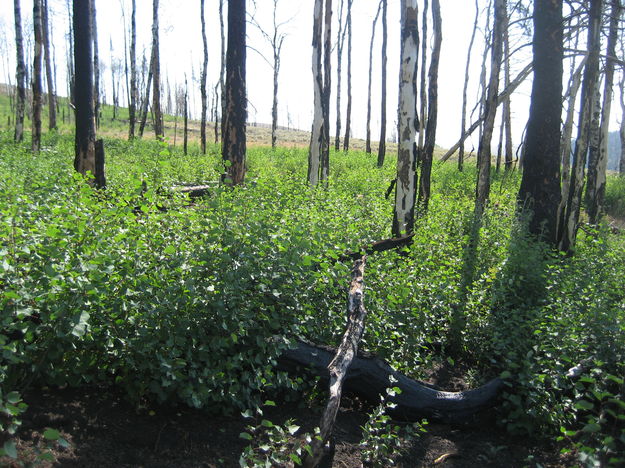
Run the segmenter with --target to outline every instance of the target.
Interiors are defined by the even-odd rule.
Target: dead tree
[[[203,46],[203,59],[202,70],[200,78],[201,106],[200,138],[202,154],[206,154],[206,125],[208,101],[207,94],[207,79],[208,57],[208,46],[206,34],[204,0],[200,0],[200,14],[201,30]]]
[[[442,39],[442,21],[439,0],[432,0],[432,18],[434,41],[428,76],[428,110],[424,148],[420,163],[421,168],[418,199],[420,209],[427,211],[430,197],[431,173],[435,143],[438,109],[438,72]]]
[[[226,63],[226,108],[223,125],[222,154],[227,169],[222,181],[228,185],[241,185],[244,181],[246,170],[246,128],[247,110],[246,87],[246,13],[245,0],[228,0],[228,41]]]
[[[221,118],[218,119],[216,114],[214,125],[214,133],[215,143],[218,143],[219,139],[219,132],[218,121],[223,122],[223,116],[225,113],[225,101],[224,97],[225,93],[225,80],[224,82],[226,60],[225,41],[225,30],[223,8],[224,0],[219,0],[220,37],[221,39],[220,68],[220,74],[218,83],[215,86],[215,95],[218,96],[218,103],[221,102]],[[219,105],[216,106],[218,109]],[[223,129],[221,133],[223,134]]]
[[[370,154],[372,152],[371,145],[371,130],[370,126],[371,120],[371,97],[372,81],[373,59],[373,49],[377,22],[380,14],[383,0],[380,0],[376,14],[372,24],[372,31],[369,52],[369,62],[368,85],[367,115],[366,122],[366,152]]]
[[[347,97],[346,120],[345,134],[343,144],[343,151],[349,151],[351,127],[352,101],[352,6],[353,0],[348,0],[347,13],[347,25],[346,23],[348,44],[347,49],[348,58],[347,71]]]
[[[56,113],[56,99],[54,82],[53,77],[51,50],[50,41],[48,0],[42,0],[41,10],[42,20],[42,33],[46,79],[48,96],[48,102],[49,130],[57,130]]]
[[[152,82],[153,86],[152,97],[152,110],[154,117],[154,130],[156,139],[161,140],[164,138],[164,128],[161,101],[161,87],[160,64],[159,29],[158,8],[159,10],[159,0],[153,0],[153,12],[152,35]]]
[[[478,177],[476,187],[475,213],[480,218],[488,199],[490,190],[491,144],[496,115],[499,80],[499,74],[503,50],[503,30],[506,14],[505,0],[494,0],[494,18],[491,53],[490,76],[484,104],[484,125],[478,148]]]
[[[39,153],[41,146],[41,132],[42,124],[41,120],[42,104],[42,50],[43,46],[42,29],[42,0],[33,0],[33,12],[34,44],[32,87],[32,152]]]
[[[309,153],[308,176],[308,185],[315,186],[321,181],[326,181],[329,173],[329,114],[331,63],[331,0],[325,0],[325,16],[324,12],[324,0],[315,0],[314,11],[312,49],[312,66],[314,86],[314,112]]]
[[[25,111],[26,96],[25,83],[25,67],[24,52],[22,28],[20,0],[14,0],[14,7],[16,46],[16,113],[15,124],[14,141],[19,142],[23,141],[23,131]]]
[[[621,119],[619,129],[619,134],[621,146],[621,150],[619,164],[619,173],[621,177],[625,176],[625,73],[621,73],[621,79],[619,82],[620,98],[619,100],[621,108]]]
[[[471,37],[468,48],[463,88],[462,108],[461,117],[461,137],[458,152],[458,167],[459,171],[463,171],[464,161],[464,137],[466,129],[467,99],[467,92],[469,80],[469,72],[473,46],[476,34],[479,15],[479,9],[478,0],[475,0],[475,15]]]
[[[417,97],[416,82],[418,67],[418,53],[419,45],[417,0],[401,0],[401,47],[400,70],[399,105],[399,137],[395,199],[392,232],[395,237],[412,233],[414,227],[416,192],[416,175],[415,171],[416,159],[415,139],[418,123],[416,101]]]
[[[151,58],[148,70],[147,78],[145,88],[145,94],[143,97],[141,109],[141,118],[139,128],[139,137],[141,138],[144,132],[145,126],[147,122],[148,111],[149,105],[152,86],[153,74],[153,54],[151,54]],[[144,58],[144,65],[145,63],[145,56]]]
[[[570,252],[574,246],[578,228],[586,162],[589,144],[590,122],[594,111],[594,98],[598,84],[601,22],[602,0],[591,0],[590,4],[587,46],[589,51],[584,73],[581,92],[581,108],[579,114],[578,131],[571,170],[570,183],[568,198],[561,216],[558,229],[559,247],[563,252]]]
[[[342,79],[342,62],[345,38],[347,28],[344,24],[343,20],[344,16],[344,0],[341,0],[338,10],[338,23],[336,48],[337,54],[337,86],[336,109],[335,145],[335,151],[339,152],[340,146],[341,127],[342,123],[341,118],[341,99],[342,95],[341,91]]]
[[[529,118],[526,137],[522,180],[518,195],[519,208],[521,212],[529,215],[529,231],[536,236],[542,236],[546,241],[555,246],[557,239],[557,220],[561,194],[560,183],[560,151],[561,129],[563,59],[563,37],[562,2],[554,2],[550,0],[537,0],[534,6],[534,29],[533,52],[534,74]]]
[[[97,14],[95,0],[91,0],[92,29],[93,53],[93,58],[94,66],[93,70],[94,74],[93,82],[94,86],[94,112],[96,124],[96,128],[98,128],[100,124],[100,71],[99,50],[98,43],[97,20]]]
[[[131,3],[132,7],[131,14],[131,30],[130,53],[130,88],[129,111],[129,140],[135,139],[136,112],[139,99],[138,98],[138,94],[136,52],[136,0],[132,0]]]
[[[427,82],[427,69],[428,27],[428,20],[429,0],[423,0],[422,25],[422,36],[424,39],[421,44],[421,60],[420,89],[419,119],[417,149],[417,168],[420,165],[423,158],[424,145],[425,129],[427,122],[428,89]]]
[[[597,157],[590,162],[588,170],[588,183],[586,193],[586,205],[590,224],[597,224],[603,210],[605,194],[606,175],[608,156],[609,123],[612,103],[616,48],[616,44],[618,36],[618,27],[622,9],[620,0],[611,0],[611,6],[608,38],[606,56],[606,63],[604,75],[604,83],[603,102],[601,108],[601,120],[599,132],[599,145]]]
[[[388,39],[387,6],[387,0],[382,0],[382,50],[381,81],[381,113],[380,132],[377,163],[378,167],[382,167],[384,163],[386,148],[386,109],[387,73],[387,43]]]

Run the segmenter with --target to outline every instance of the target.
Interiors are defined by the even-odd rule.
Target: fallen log
[[[447,423],[461,423],[469,420],[478,413],[494,405],[505,383],[500,379],[496,378],[475,389],[461,392],[446,392],[426,383],[414,380],[395,370],[383,360],[367,353],[359,353],[352,362],[343,384],[344,390],[355,394],[374,404],[379,403],[381,395],[386,395],[386,389],[390,387],[399,387],[403,392],[387,399],[397,405],[391,415],[398,420],[419,421],[424,418]],[[328,378],[328,366],[337,351],[332,348],[299,340],[294,348],[284,350],[278,361],[280,369],[291,372],[305,367],[312,375]],[[391,384],[388,376],[393,376],[396,381]]]
[[[356,252],[347,252],[339,256],[335,261],[342,262],[349,260],[356,261],[364,255],[368,255],[377,252],[382,252],[410,245],[415,234],[415,233],[414,233],[400,237],[384,239],[361,247]]]
[[[175,186],[171,188],[172,192],[187,194],[191,198],[196,198],[208,195],[216,188],[218,187],[219,183],[215,181],[214,183],[207,183],[202,185],[184,186]]]
[[[366,257],[364,256],[355,261],[352,270],[352,277],[348,297],[348,317],[347,326],[341,343],[334,356],[324,368],[329,376],[329,399],[320,422],[320,435],[311,442],[311,455],[306,457],[303,464],[304,468],[313,468],[317,466],[325,454],[324,448],[331,434],[340,404],[343,384],[351,364],[358,351],[358,345],[364,331],[364,320],[367,314],[362,299],[362,292],[364,272]]]

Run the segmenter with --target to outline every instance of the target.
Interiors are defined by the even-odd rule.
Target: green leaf
[[[291,425],[287,426],[287,429],[290,434],[293,435],[299,430],[300,426],[294,425]]]
[[[595,423],[588,423],[590,424],[586,424],[582,430],[584,432],[589,433],[593,433],[598,432],[601,430],[601,426],[599,424]]]
[[[295,464],[300,465],[302,464],[302,460],[301,459],[298,455],[294,454],[290,454],[289,456],[290,458]]]
[[[508,378],[512,377],[512,373],[510,371],[506,370],[502,372],[499,377],[502,379],[510,379]]]
[[[253,438],[252,435],[246,432],[243,432],[239,434],[239,436],[241,439],[250,440],[250,442]]]
[[[84,336],[86,333],[88,325],[88,321],[90,317],[90,313],[83,311],[80,315],[75,322],[74,326],[72,327],[71,334],[79,338]]]
[[[269,428],[274,427],[274,425],[271,421],[263,419],[261,422],[261,425]]]
[[[45,439],[49,440],[54,441],[58,440],[60,437],[60,433],[59,431],[54,429],[49,428],[44,431],[43,435]]]
[[[10,458],[17,459],[17,451],[16,446],[14,441],[10,440],[9,440],[4,443],[3,448],[4,451],[6,455],[10,457]]]
[[[7,394],[6,399],[9,403],[14,405],[21,401],[21,398],[19,393],[14,391]]]
[[[579,400],[574,405],[576,409],[586,410],[590,410],[594,408],[594,404],[586,400]]]
[[[172,254],[176,253],[176,249],[174,246],[170,245],[169,245],[164,249],[164,253],[168,255],[172,255]]]
[[[275,407],[276,405],[275,401],[267,400],[264,402],[264,406],[271,406]]]

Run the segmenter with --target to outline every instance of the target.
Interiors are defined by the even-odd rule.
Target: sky
[[[310,130],[313,109],[312,48],[312,18],[313,0],[279,0],[277,16],[279,22],[284,21],[283,31],[287,34],[282,51],[279,91],[279,125]],[[443,37],[439,75],[439,112],[437,134],[437,145],[450,148],[459,138],[464,71],[475,12],[474,2],[466,0],[443,0],[441,4],[443,24]],[[203,52],[200,21],[200,0],[160,0],[161,70],[172,87],[183,84],[186,76],[189,80],[192,115],[197,118],[200,107],[199,76]],[[378,5],[378,0],[353,0],[352,136],[363,139],[365,135],[369,56],[372,24]],[[248,122],[271,123],[272,87],[272,69],[263,56],[271,60],[271,47],[255,27],[248,23],[248,59],[247,64]],[[128,23],[130,15],[130,0],[96,0],[100,56],[106,67],[102,72],[106,97],[111,96],[110,56],[115,60],[124,60],[124,23]],[[399,0],[388,0],[388,136],[393,135],[396,124],[400,42]],[[54,51],[59,72],[58,94],[66,94],[64,77],[68,25],[67,0],[48,0],[51,14]],[[1,68],[0,81],[6,81],[7,74],[14,74],[14,55],[13,2],[2,0],[0,4],[0,38]],[[218,79],[220,63],[220,37],[218,0],[205,0],[209,60],[208,87],[213,88]],[[514,95],[512,105],[513,137],[515,145],[520,142],[528,114],[531,77]],[[138,58],[144,53],[149,57],[151,34],[152,0],[137,0]],[[381,73],[380,64],[381,28],[378,22],[374,52],[372,133],[375,140],[379,133]],[[484,41],[479,30],[472,53],[469,92],[469,110],[475,105]],[[248,0],[248,10],[264,30],[271,31],[273,0]],[[23,20],[27,41],[32,42],[32,0],[21,0]],[[531,48],[526,47],[513,62],[512,77],[527,63]],[[336,101],[336,75],[332,76],[331,133],[334,133]],[[346,54],[343,61],[342,95],[343,123],[347,99],[345,95],[347,60]],[[339,0],[333,0],[333,43],[336,37]],[[332,66],[336,69],[336,54]],[[431,42],[431,23],[428,37]]]

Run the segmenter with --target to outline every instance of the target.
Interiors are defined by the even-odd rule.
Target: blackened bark
[[[347,30],[347,38],[348,42],[347,51],[348,56],[347,57],[348,61],[347,66],[347,98],[346,121],[345,133],[343,145],[343,151],[349,151],[351,127],[352,99],[352,6],[353,0],[348,0],[347,15],[347,22],[346,26]]]
[[[95,175],[96,171],[95,146],[94,85],[93,87],[92,30],[91,0],[73,0],[73,16],[75,77],[75,111],[76,115],[75,150],[74,169],[85,176],[89,172]]]
[[[14,0],[15,33],[16,37],[16,83],[17,91],[15,127],[14,139],[17,143],[23,141],[23,132],[25,109],[26,94],[25,85],[25,66],[22,29],[20,0]]]
[[[622,10],[619,0],[611,0],[610,22],[606,56],[606,61],[604,81],[603,103],[601,109],[601,120],[599,138],[599,147],[597,158],[592,165],[589,165],[587,196],[587,208],[590,224],[597,224],[603,210],[605,194],[606,174],[608,158],[608,148],[609,126],[613,93],[613,87],[618,26]]]
[[[377,163],[378,167],[382,167],[384,163],[386,148],[386,109],[387,73],[387,43],[388,39],[387,10],[387,0],[382,0],[382,48],[381,87],[381,113],[380,134],[378,150],[378,158]]]
[[[96,124],[96,129],[100,124],[100,74],[99,51],[98,43],[97,20],[97,14],[95,0],[90,0],[91,5],[92,23],[93,56],[94,67],[93,70],[94,76],[93,80],[94,86],[94,112]]]
[[[560,185],[560,152],[562,97],[563,43],[562,0],[536,0],[534,7],[534,28],[533,51],[534,75],[531,98],[530,112],[526,135],[523,174],[518,196],[520,212],[529,216],[529,232],[541,237],[552,245],[556,244],[558,209],[561,194]]]
[[[368,86],[367,114],[366,123],[366,152],[370,154],[372,152],[371,145],[371,130],[370,126],[371,118],[371,97],[372,81],[373,59],[373,50],[376,27],[380,12],[383,0],[380,1],[377,12],[372,25],[372,30],[369,54],[369,63]]]
[[[136,52],[136,0],[132,0],[131,23],[130,63],[130,94],[129,117],[129,139],[131,140],[135,138],[136,112],[139,99],[138,94]]]
[[[139,137],[142,138],[147,120],[147,118],[149,105],[152,86],[153,74],[153,54],[151,54],[151,58],[149,67],[148,71],[147,82],[145,90],[145,95],[142,102],[141,119],[139,129]]]
[[[621,145],[621,151],[619,163],[619,173],[621,177],[625,177],[625,73],[623,73],[619,82],[620,97],[621,115],[621,121],[619,129],[619,134]]]
[[[42,27],[43,43],[46,78],[48,95],[48,100],[49,130],[56,130],[57,126],[56,117],[56,99],[52,68],[52,56],[51,52],[48,13],[48,0],[42,0]]]
[[[475,214],[480,217],[488,200],[490,190],[491,146],[492,136],[496,117],[499,75],[503,50],[502,44],[503,40],[503,27],[505,23],[506,9],[504,0],[494,0],[494,21],[492,38],[491,57],[490,76],[484,104],[484,125],[478,148],[478,176],[476,188]]]
[[[206,34],[204,0],[200,0],[200,16],[203,47],[203,59],[202,70],[200,78],[201,106],[200,138],[202,154],[206,154],[206,119],[208,103],[206,81],[207,83],[208,53],[208,46]]]
[[[226,64],[226,109],[223,126],[224,130],[222,146],[222,154],[226,169],[226,174],[223,181],[229,185],[238,185],[244,182],[246,167],[246,125],[247,111],[246,88],[246,15],[245,0],[228,0],[228,40]]]
[[[221,133],[223,136],[223,117],[225,114],[225,82],[224,78],[225,74],[226,58],[225,35],[225,30],[223,8],[224,0],[219,0],[220,35],[221,41],[220,68],[220,74],[219,81],[216,85],[215,89],[215,93],[219,95],[219,101],[221,104],[221,115],[219,119],[215,118],[215,125],[214,129],[215,137],[215,144],[219,141],[218,119],[221,124]]]
[[[324,74],[322,107],[324,115],[323,124],[323,142],[321,154],[320,179],[323,182],[327,182],[329,175],[330,121],[331,75],[332,40],[331,36],[332,14],[332,0],[325,0],[324,23]]]
[[[438,108],[438,72],[442,39],[442,20],[440,10],[440,0],[432,0],[432,11],[434,42],[428,75],[428,110],[424,148],[421,161],[421,169],[419,189],[419,204],[421,210],[427,211],[430,197],[431,173],[436,135]]]
[[[513,167],[513,147],[512,136],[511,113],[511,100],[508,96],[503,103],[502,122],[505,138],[505,144],[504,148],[505,158],[505,170],[510,171]],[[503,43],[504,51],[503,63],[504,69],[504,89],[510,85],[510,52],[509,29],[509,18],[507,12],[505,18]],[[506,1],[506,11],[507,9],[507,0]]]
[[[322,44],[323,30],[322,24],[323,8],[323,0],[315,0],[313,14],[312,60],[312,68],[314,91],[314,110],[311,134],[311,139],[309,151],[308,172],[307,179],[310,186],[316,186],[319,181],[319,171],[321,163],[321,156],[323,145],[323,119],[324,119],[323,106]]]
[[[185,81],[184,104],[184,130],[183,145],[183,149],[184,155],[187,155],[188,149],[188,85],[187,80],[185,74]]]
[[[154,130],[156,139],[161,141],[164,137],[164,131],[163,118],[161,104],[161,88],[160,65],[159,29],[158,11],[159,7],[159,0],[153,0],[153,12],[152,35],[152,82],[153,86],[152,95],[152,110],[154,117]]]
[[[42,31],[42,0],[33,0],[33,7],[34,48],[33,65],[32,88],[33,99],[32,108],[32,151],[36,153],[40,151],[41,143],[41,132],[42,124],[41,120],[42,104],[42,50],[43,46]]]
[[[600,40],[602,0],[590,0],[589,23],[587,45],[589,52],[584,72],[581,93],[581,107],[579,115],[578,133],[574,153],[568,197],[558,228],[559,248],[565,252],[570,252],[574,246],[578,228],[585,169],[589,144],[590,123],[594,110],[595,93],[597,88],[599,69]]]

